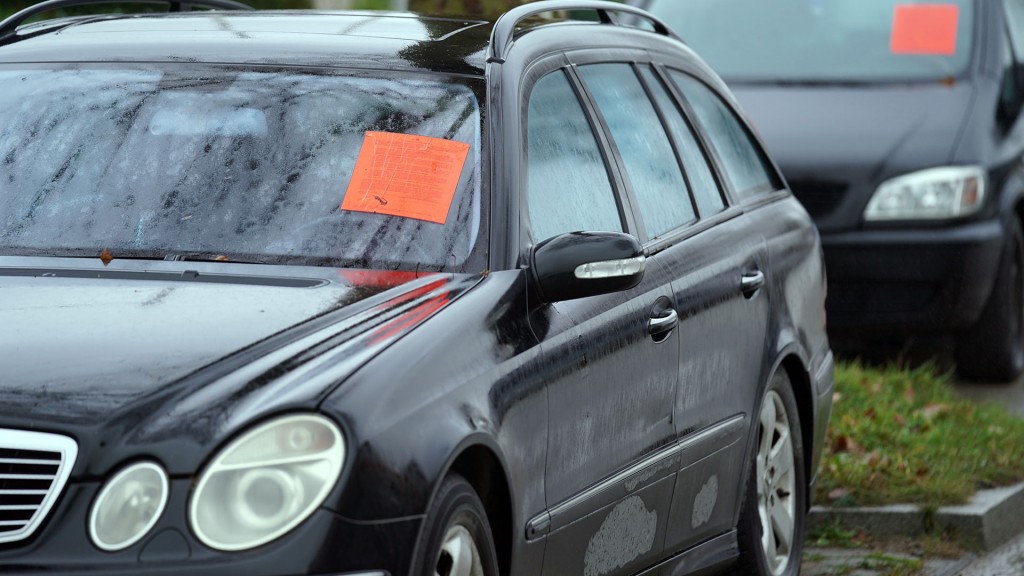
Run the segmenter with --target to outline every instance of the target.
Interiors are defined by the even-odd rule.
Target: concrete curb
[[[822,525],[836,523],[844,528],[862,531],[874,537],[917,537],[929,533],[949,531],[959,534],[965,543],[990,552],[1024,531],[1024,482],[1010,487],[981,490],[966,505],[942,507],[932,513],[915,505],[895,505],[879,507],[837,508],[813,506],[808,516],[808,525],[812,530]]]

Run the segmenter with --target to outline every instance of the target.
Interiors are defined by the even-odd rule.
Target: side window
[[[539,241],[562,233],[578,231],[623,231],[621,220],[606,166],[590,124],[578,99],[563,71],[556,71],[542,78],[534,87],[529,100],[527,122],[528,146],[528,187],[527,196],[528,216],[535,240]]]
[[[1000,102],[997,112],[997,120],[1004,131],[1008,131],[1011,127],[1019,114],[1024,101],[1024,79],[1021,75],[1021,64],[1024,60],[1024,11],[1024,0],[1004,0],[1005,15],[1007,20],[1003,35],[1003,73],[1001,84]]]
[[[722,164],[726,174],[736,194],[741,200],[753,197],[760,193],[770,192],[782,187],[764,153],[748,133],[743,124],[732,111],[712,90],[696,79],[680,72],[672,72],[670,76],[693,107],[699,123],[703,126]]]
[[[643,67],[642,72],[650,87],[657,103],[666,118],[671,135],[676,141],[682,156],[685,170],[689,178],[700,213],[704,216],[716,213],[724,209],[724,200],[707,160],[691,128],[674,100],[650,67]]]
[[[695,219],[695,211],[671,143],[654,107],[631,65],[614,63],[580,66],[580,72],[595,100],[615,142],[633,188],[649,237],[654,238]]]
[[[1011,39],[1014,53],[1018,62],[1024,62],[1024,0],[1005,0],[1004,3],[1007,22],[1007,26]]]

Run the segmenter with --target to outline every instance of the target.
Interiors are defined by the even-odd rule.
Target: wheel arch
[[[500,573],[504,576],[511,574],[511,561],[514,517],[511,492],[506,471],[496,452],[490,447],[482,443],[474,443],[463,448],[454,459],[442,478],[450,472],[456,472],[465,478],[475,490],[483,503],[494,539],[494,543]]]
[[[803,359],[795,351],[791,350],[784,354],[775,371],[784,370],[792,386],[798,409],[801,433],[801,438],[804,448],[805,455],[803,464],[808,492],[807,503],[808,509],[813,499],[810,490],[813,474],[812,466],[813,458],[807,457],[814,448],[814,421],[815,415],[814,392],[809,372]]]
[[[445,478],[452,473],[457,473],[469,483],[477,494],[484,506],[494,542],[500,576],[511,575],[513,540],[515,520],[512,495],[506,467],[493,437],[483,432],[466,436],[452,451],[447,463],[438,470],[426,509],[430,509]],[[414,565],[409,568],[414,571],[416,559],[421,558],[426,551],[422,549],[430,518],[424,517],[416,542],[416,551],[413,555]]]

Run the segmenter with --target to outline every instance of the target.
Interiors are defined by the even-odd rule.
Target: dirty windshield
[[[727,80],[758,82],[876,82],[940,80],[963,73],[969,63],[973,22],[973,0],[947,0],[941,3],[901,0],[653,0],[648,7],[672,28]]]
[[[0,204],[0,255],[96,256],[106,249],[115,258],[186,258],[392,269],[463,270],[479,261],[483,243],[479,156],[479,110],[473,86],[422,74],[381,78],[333,73],[167,65],[161,68],[0,68]]]

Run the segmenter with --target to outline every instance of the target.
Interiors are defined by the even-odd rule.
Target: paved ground
[[[980,402],[996,402],[1004,406],[1013,413],[1024,418],[1024,377],[1011,384],[993,384],[957,383],[957,391],[970,399]],[[1023,571],[1017,574],[1024,574]]]
[[[968,576],[961,571],[976,558],[968,555],[958,559],[930,559],[923,561],[917,556],[907,554],[875,552],[864,550],[828,549],[811,548],[805,551],[801,576],[886,576],[890,574],[919,574],[923,576]],[[990,576],[990,572],[981,572],[970,576]],[[1011,574],[1019,576],[1024,573],[1019,570]]]
[[[1024,535],[1021,535],[995,551],[974,562],[966,569],[960,572],[957,576],[1019,576],[1024,575]]]

